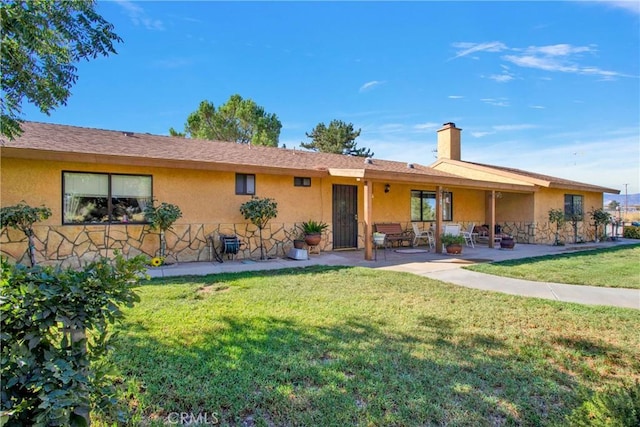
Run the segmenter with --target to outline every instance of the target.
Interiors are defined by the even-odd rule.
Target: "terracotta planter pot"
[[[449,254],[461,254],[462,252],[462,245],[460,244],[451,244],[447,246],[446,247],[446,252]]]
[[[515,245],[515,242],[513,238],[511,237],[502,237],[501,241],[500,242],[500,247],[503,249],[513,249]]]
[[[295,239],[293,242],[294,248],[297,249],[304,249],[304,247],[305,241],[300,239]]]
[[[319,233],[315,233],[313,234],[309,234],[305,235],[305,243],[310,246],[315,246],[319,244],[321,240],[322,235]]]

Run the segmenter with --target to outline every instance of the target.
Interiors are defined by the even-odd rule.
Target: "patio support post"
[[[489,205],[490,226],[489,229],[489,239],[488,244],[489,248],[494,248],[495,244],[495,231],[496,217],[495,213],[496,209],[496,191],[492,189],[489,198],[490,198]]]
[[[441,233],[443,216],[442,213],[442,199],[444,196],[444,190],[442,186],[436,186],[436,208],[435,206],[436,213],[436,221],[434,233],[435,235],[435,253],[442,253]]]
[[[373,193],[372,195],[373,184],[368,180],[364,180],[364,216],[363,220],[364,224],[364,238],[365,260],[373,260],[372,241],[373,226],[372,221],[372,203]]]

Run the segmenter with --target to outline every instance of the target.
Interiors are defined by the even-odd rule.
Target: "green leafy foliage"
[[[441,241],[442,243],[445,247],[449,245],[456,244],[464,244],[465,240],[463,236],[461,235],[446,234],[442,234],[441,237]]]
[[[357,148],[357,144],[355,140],[361,133],[360,129],[355,131],[352,123],[347,124],[340,120],[332,120],[328,127],[323,123],[319,123],[310,133],[306,133],[307,137],[313,140],[308,143],[300,143],[301,147],[321,152],[364,157],[373,157],[374,153],[370,152],[368,148]]]
[[[555,223],[556,227],[555,240],[554,245],[560,245],[561,243],[559,239],[559,231],[561,227],[563,227],[566,221],[564,211],[560,209],[550,209],[548,213],[549,222],[553,224]]]
[[[199,108],[188,116],[184,134],[171,128],[169,133],[173,136],[191,136],[192,138],[234,142],[238,143],[277,147],[282,125],[275,114],[268,114],[263,107],[259,106],[251,99],[243,99],[239,94],[233,94],[225,104],[221,105],[217,110],[213,103],[205,100],[200,103]]]
[[[0,228],[10,227],[20,230],[27,236],[29,256],[32,267],[36,265],[34,244],[33,239],[33,224],[37,222],[45,220],[50,217],[52,213],[50,209],[43,205],[39,207],[32,207],[22,201],[16,205],[0,208]]]
[[[156,205],[155,200],[152,203],[146,206],[143,212],[147,221],[149,221],[151,229],[160,230],[160,242],[159,257],[163,259],[166,257],[166,247],[165,232],[170,229],[177,220],[182,217],[182,213],[179,207],[169,203],[163,202],[159,205]]]
[[[640,425],[640,383],[636,380],[635,384],[623,387],[610,387],[602,391],[595,393],[592,397],[571,413],[567,419],[569,426],[582,427],[600,426],[613,427],[636,427]]]
[[[139,299],[133,289],[138,283],[145,268],[145,258],[141,256],[126,260],[118,253],[113,261],[104,258],[88,265],[82,270],[64,270],[38,266],[28,269],[20,265],[9,265],[5,259],[1,259],[0,300],[1,347],[2,406],[0,415],[12,425],[84,425],[88,419],[89,408],[94,408],[117,419],[114,403],[115,390],[104,359],[110,348],[110,333],[107,327],[122,317],[121,306],[134,306]]]
[[[75,63],[82,59],[86,60],[115,53],[113,43],[123,40],[113,32],[113,25],[108,22],[95,12],[95,1],[80,0],[52,1],[29,1],[0,2],[1,66],[1,84],[2,90],[0,124],[2,134],[12,139],[21,134],[19,119],[21,112],[21,104],[23,99],[37,106],[44,113],[48,114],[52,109],[65,104],[70,94],[70,89],[77,79]]]
[[[145,207],[144,211],[145,219],[149,221],[151,229],[157,229],[161,231],[168,231],[178,219],[182,217],[181,209],[176,205],[164,202],[157,206],[154,201]]]
[[[321,233],[326,229],[328,228],[328,224],[325,223],[312,220],[308,220],[310,221],[304,222],[302,224],[302,229],[305,235],[306,234],[314,234]]]
[[[252,197],[251,199],[240,206],[240,211],[244,218],[248,220],[260,229],[264,229],[268,221],[277,216],[277,202],[270,198],[266,198]]]
[[[635,239],[640,239],[640,227],[636,226],[625,226],[623,232],[623,236],[624,238]]]
[[[589,213],[595,229],[595,233],[594,236],[596,240],[602,237],[599,233],[600,226],[603,226],[611,222],[611,215],[602,208],[595,209],[594,207]]]
[[[261,259],[265,259],[262,238],[262,231],[266,226],[269,221],[277,216],[277,202],[270,198],[261,198],[253,196],[249,201],[243,203],[240,207],[240,211],[244,218],[248,220],[257,227],[258,227],[260,235],[260,241]]]
[[[50,209],[43,205],[40,207],[32,207],[22,201],[16,205],[0,208],[0,227],[11,227],[19,230],[25,233],[26,236],[33,235],[33,231],[32,227],[34,223],[44,220],[50,217],[52,213]]]

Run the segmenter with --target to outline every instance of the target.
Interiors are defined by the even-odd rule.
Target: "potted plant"
[[[297,225],[292,228],[290,232],[290,236],[293,236],[293,245],[295,249],[304,249],[305,240],[304,239],[305,237],[303,232],[300,227],[299,228]]]
[[[500,245],[501,249],[513,249],[515,246],[515,241],[513,237],[514,236],[507,235],[505,234],[501,236]]]
[[[446,249],[447,253],[452,254],[458,254],[462,253],[462,246],[465,242],[464,236],[460,235],[456,235],[447,233],[441,235],[441,241],[443,245]]]
[[[307,245],[311,246],[315,246],[319,244],[321,240],[322,232],[328,228],[328,224],[323,222],[319,222],[312,220],[302,223],[302,230],[304,234],[304,238]]]

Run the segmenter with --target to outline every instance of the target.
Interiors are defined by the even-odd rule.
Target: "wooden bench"
[[[393,246],[394,242],[399,246],[403,246],[403,243],[406,242],[411,246],[413,241],[413,235],[409,232],[402,229],[400,223],[375,223],[374,226],[374,232],[384,233],[386,235],[385,239],[387,244]]]

